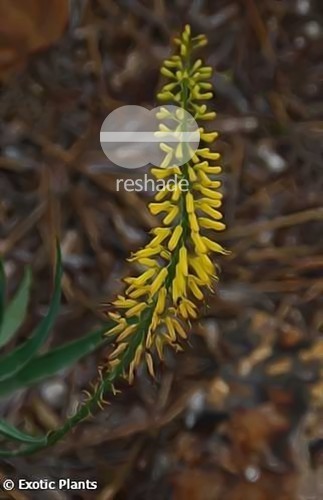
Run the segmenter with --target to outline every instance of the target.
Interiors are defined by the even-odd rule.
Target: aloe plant
[[[104,329],[106,341],[114,343],[108,358],[99,368],[97,380],[87,398],[74,415],[44,437],[33,437],[25,434],[4,422],[0,423],[0,432],[8,438],[24,443],[20,448],[13,450],[0,450],[0,456],[9,456],[32,453],[57,442],[73,427],[93,413],[104,401],[106,392],[114,392],[114,384],[122,377],[132,384],[138,366],[144,363],[153,377],[157,360],[162,360],[164,350],[168,345],[178,350],[188,334],[191,321],[198,317],[199,308],[217,281],[217,269],[212,259],[212,254],[228,254],[216,240],[217,232],[225,229],[221,213],[222,194],[219,190],[221,183],[216,176],[222,171],[217,162],[221,156],[208,146],[217,138],[217,132],[208,132],[200,125],[200,145],[188,162],[174,167],[174,159],[182,158],[183,152],[180,147],[175,149],[161,144],[161,149],[167,154],[159,167],[150,170],[156,180],[176,176],[180,180],[186,180],[189,189],[183,193],[177,184],[176,189],[157,192],[149,208],[152,215],[166,214],[152,232],[152,237],[145,247],[138,250],[128,260],[136,264],[136,275],[124,279],[126,286],[125,292],[112,302],[113,310],[108,313],[111,322]],[[30,338],[21,346],[0,360],[0,392],[19,387],[20,381],[30,382],[37,381],[78,358],[77,352],[84,354],[103,341],[97,332],[81,340],[37,357],[38,350],[47,337],[58,310],[60,293],[61,262],[58,254],[53,298],[48,313]],[[190,113],[199,124],[214,119],[216,114],[203,103],[213,98],[211,79],[212,69],[195,57],[195,51],[207,43],[204,35],[192,36],[190,27],[186,26],[180,38],[176,38],[177,53],[165,61],[161,69],[161,74],[169,80],[156,96],[161,102],[170,104]],[[6,326],[2,338],[11,339],[13,326]],[[28,289],[28,274],[21,285],[21,289]],[[17,296],[24,306],[24,292],[19,290]],[[167,109],[161,108],[161,118],[167,116]],[[9,324],[5,310],[2,314],[5,324]],[[0,291],[0,301],[4,305],[4,293]],[[4,273],[0,269],[0,280],[4,283]],[[166,127],[160,124],[160,132],[164,133]],[[17,320],[11,319],[11,325],[17,326]],[[176,121],[173,132],[179,132]]]

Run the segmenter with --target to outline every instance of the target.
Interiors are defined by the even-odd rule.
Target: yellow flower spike
[[[155,275],[156,271],[155,269],[147,269],[143,274],[139,276],[134,278],[135,277],[125,278],[124,281],[128,284],[130,284],[135,286],[138,287],[146,284],[147,281]]]
[[[161,201],[168,197],[170,194],[171,193],[167,190],[163,190],[163,189],[159,191],[155,194],[155,201]]]
[[[125,299],[125,297],[121,296],[119,296],[119,298],[111,303],[118,308],[127,308],[132,307],[138,303],[134,300],[129,299]]]
[[[195,249],[197,254],[202,253],[207,253],[207,248],[202,239],[199,233],[199,232],[192,231],[191,236],[193,242],[195,246]]]
[[[220,211],[222,195],[219,191],[221,183],[216,177],[221,171],[221,167],[214,164],[221,156],[202,144],[211,143],[216,139],[218,133],[205,130],[201,124],[208,120],[214,120],[217,114],[204,103],[213,97],[211,81],[212,68],[203,64],[202,59],[194,59],[195,47],[201,47],[207,42],[204,35],[191,37],[190,27],[186,26],[183,33],[175,42],[178,46],[178,53],[168,58],[162,66],[161,73],[167,81],[157,96],[160,101],[177,106],[175,113],[169,111],[165,105],[156,114],[161,123],[156,135],[161,140],[160,149],[163,155],[160,165],[151,169],[151,175],[158,180],[172,180],[172,186],[156,192],[149,206],[150,213],[161,220],[159,227],[151,231],[151,239],[145,247],[132,254],[129,260],[144,269],[139,276],[125,278],[126,288],[125,297],[118,296],[114,304],[119,312],[110,318],[116,323],[111,331],[116,335],[115,346],[106,367],[123,374],[132,383],[135,371],[142,360],[146,363],[149,373],[154,376],[154,352],[162,360],[166,343],[180,351],[179,339],[186,339],[190,323],[198,314],[197,302],[204,300],[204,291],[209,291],[216,280],[216,267],[210,258],[211,252],[226,254],[222,246],[204,234],[210,230],[223,230],[226,226],[219,220],[223,217]],[[200,127],[201,146],[191,154],[191,160],[180,166],[176,166],[176,160],[183,158],[184,148],[182,143],[167,144],[167,136],[171,132],[179,139],[182,132],[182,122],[185,117],[184,111],[190,113]],[[184,179],[187,183],[187,189],[182,189],[180,183]],[[188,144],[184,154],[193,146]]]
[[[208,175],[201,169],[199,169],[198,171],[197,169],[198,177],[198,181],[196,182],[200,182],[203,185],[207,187],[208,187],[212,186],[212,182]]]
[[[181,62],[177,60],[171,60],[167,59],[169,60],[165,60],[164,63],[163,63],[166,68],[176,68],[181,67]]]
[[[197,317],[196,306],[193,302],[187,299],[183,299],[180,303],[178,308],[180,313],[184,319],[192,318],[196,318]]]
[[[164,179],[171,176],[175,174],[180,175],[181,173],[180,169],[177,167],[170,167],[168,168],[153,168],[151,169],[151,173],[155,178],[160,179]]]
[[[229,255],[230,253],[230,252],[226,250],[219,244],[213,241],[206,237],[202,237],[202,240],[205,245],[207,248],[209,250],[216,253],[220,253],[225,255]]]
[[[172,79],[176,77],[175,76],[173,72],[164,66],[163,66],[160,71],[162,75]]]
[[[201,198],[195,202],[195,206],[197,209],[201,207],[201,205],[205,204],[205,203],[209,206],[214,208],[218,208],[221,207],[222,203],[221,198],[219,199],[211,199],[203,197]]]
[[[216,118],[216,114],[215,112],[201,113],[197,112],[196,117],[194,117],[198,120],[211,121],[215,119]]]
[[[174,101],[178,103],[180,100],[180,93],[176,94],[174,94],[170,91],[165,91],[158,94],[157,93],[157,98],[161,101]],[[156,133],[157,135],[157,132]]]
[[[213,87],[211,83],[207,82],[199,82],[199,85],[201,89],[205,90],[209,90],[213,89]]]
[[[188,53],[187,48],[187,46],[183,44],[181,44],[180,47],[180,53],[182,57],[186,57]]]
[[[130,364],[127,376],[125,374],[125,378],[127,378],[129,385],[132,385],[134,381],[134,375],[135,365],[133,360]]]
[[[134,364],[137,368],[140,363],[141,357],[143,353],[144,349],[145,348],[141,345],[140,344],[136,350],[134,358]]]
[[[204,217],[199,217],[198,220],[199,224],[202,228],[209,229],[213,229],[217,231],[221,231],[225,230],[226,225],[220,222],[214,221]]]
[[[110,355],[110,359],[112,360],[117,358],[125,351],[128,346],[128,344],[126,343],[120,343],[114,350]]]
[[[172,299],[175,304],[182,295],[182,284],[180,281],[177,271],[176,271],[175,275],[175,279],[173,280],[172,287]]]
[[[210,166],[208,161],[204,160],[205,161],[195,163],[192,168],[194,168],[194,171],[204,170],[206,168]]]
[[[129,337],[131,336],[136,329],[137,327],[137,325],[133,324],[135,325],[130,325],[123,330],[118,336],[118,340],[117,338],[118,343],[125,341]]]
[[[170,261],[171,257],[171,256],[170,252],[164,249],[162,251],[161,249],[160,255],[162,258],[168,261]]]
[[[175,152],[175,156],[178,160],[182,161],[183,157],[183,146],[182,142],[179,142],[178,146],[177,147]]]
[[[179,120],[183,120],[185,115],[184,109],[180,108],[177,108],[175,114],[177,119]]]
[[[159,179],[163,179],[167,178],[170,174],[168,169],[158,168],[153,168],[151,169],[151,173],[155,178]]]
[[[218,189],[222,184],[222,182],[220,181],[211,181],[208,185],[207,187],[211,189],[214,188],[214,189]]]
[[[164,357],[164,347],[165,343],[164,340],[161,335],[160,335],[156,337],[156,348],[159,359],[163,361]]]
[[[189,217],[189,224],[192,230],[193,231],[198,232],[200,229],[198,222],[198,220],[195,214],[196,213],[191,213],[193,214],[189,214],[188,219]]]
[[[183,232],[183,228],[181,225],[177,225],[169,241],[168,242],[168,249],[171,251],[173,251],[176,247],[180,239]]]
[[[206,254],[202,254],[198,257],[201,263],[205,270],[207,270],[210,275],[212,275],[214,272],[215,268],[213,263],[210,259]]]
[[[196,298],[199,300],[203,300],[204,296],[201,290],[198,286],[196,282],[196,278],[193,276],[189,276],[188,279],[188,286],[195,298]]]
[[[151,333],[155,333],[154,332],[160,323],[160,317],[156,312],[156,308],[152,316],[150,325],[151,327]]]
[[[221,220],[223,217],[222,213],[209,206],[209,205],[205,203],[201,203],[199,206],[202,211],[208,215],[213,219],[217,220]]]
[[[182,191],[181,190],[177,185],[174,190],[172,192],[171,198],[172,202],[178,202],[182,195]]]
[[[160,227],[155,227],[151,229],[149,233],[156,236],[161,236],[163,237],[168,235],[169,234],[169,230],[168,228]]]
[[[205,74],[206,76],[207,74],[206,79],[210,78],[213,72],[213,68],[210,66],[203,66],[199,68],[199,73],[204,76]]]
[[[174,82],[172,83],[167,84],[169,85],[165,85],[164,89],[166,90],[170,90],[171,91],[175,89],[178,85],[178,82]],[[158,119],[158,112],[156,115]],[[160,113],[159,116],[161,116]]]
[[[179,207],[177,206],[173,206],[173,207],[168,214],[163,220],[163,223],[166,225],[168,225],[172,223],[179,213]]]
[[[108,312],[108,316],[114,321],[118,321],[121,317],[120,313],[118,312]]]
[[[218,133],[217,132],[209,133],[202,132],[200,135],[202,141],[209,143],[214,142],[214,140],[218,137]]]
[[[147,247],[139,250],[131,256],[128,260],[130,262],[136,261],[138,258],[151,257],[159,254],[162,248],[160,244],[163,240],[167,238],[169,232],[164,235],[159,234],[155,237],[153,241],[154,241],[153,245],[151,247]]]
[[[201,115],[203,115],[208,111],[208,107],[204,104],[200,105],[201,104],[194,104],[193,109],[198,113]]]
[[[150,289],[150,296],[152,296],[160,289],[164,282],[168,274],[168,272],[167,268],[162,268],[157,276],[152,283]]]
[[[192,193],[188,192],[186,195],[185,199],[186,203],[186,209],[188,214],[192,214],[194,211],[194,199]]]
[[[124,329],[127,323],[126,324],[126,320],[123,320],[123,322],[121,322],[115,326],[107,332],[106,331],[105,336],[117,334],[122,332]]]
[[[149,373],[152,377],[153,378],[155,378],[155,374],[154,367],[153,359],[150,353],[148,352],[145,353],[145,358],[147,365]]]
[[[108,365],[109,370],[112,370],[118,366],[120,362],[119,359],[112,359],[114,360],[109,360]]]
[[[162,243],[169,235],[169,228],[160,227],[156,227],[151,230],[150,233],[151,234],[155,236],[151,242],[149,244],[148,248],[152,245],[159,245],[158,251],[159,250],[160,252],[161,248],[160,243]]]
[[[164,107],[160,107],[158,112],[156,113],[156,117],[158,120],[162,120],[167,119],[172,117],[172,113],[166,108]],[[163,143],[162,144],[161,142],[160,147],[164,152],[169,152],[169,151],[162,149],[166,146],[169,147]],[[174,85],[173,83],[170,85]]]
[[[159,290],[158,297],[155,310],[158,315],[161,315],[164,311],[166,303],[167,289],[164,287]]]
[[[165,157],[160,166],[163,169],[165,169],[170,166],[171,163],[173,159],[173,152],[169,152]]]
[[[197,175],[193,168],[191,167],[193,166],[189,166],[188,169],[188,173],[189,179],[191,183],[195,182],[197,179]]]
[[[187,77],[187,74],[185,70],[179,70],[177,71],[176,71],[175,75],[178,82],[180,82],[185,78]]]
[[[189,24],[186,24],[184,28],[183,35],[182,33],[183,40],[187,43],[189,43],[191,35],[191,28]]]
[[[146,349],[151,349],[153,347],[153,343],[155,339],[153,338],[153,334],[152,325],[150,325],[148,329],[147,336],[146,335],[145,345]]]
[[[186,274],[188,273],[183,273],[182,268],[181,270],[180,264],[177,264],[176,269],[175,278],[173,282],[173,299],[176,304],[178,298],[181,298],[186,295],[186,283],[187,285]]]
[[[196,156],[199,163],[200,159],[200,158],[217,161],[220,157],[220,154],[215,152],[212,152],[208,149],[210,148],[201,148],[196,151]]]
[[[209,188],[210,187],[205,187],[197,183],[195,184],[194,185],[194,189],[198,191],[206,197],[213,199],[221,199],[221,194],[216,191]]]
[[[169,335],[172,341],[175,342],[177,338],[176,332],[175,329],[172,318],[168,316],[168,317],[165,318],[165,325],[167,329]]]
[[[162,212],[169,212],[173,207],[173,206],[170,201],[163,201],[165,202],[157,203],[150,203],[148,206],[150,211],[153,215],[157,215]]]
[[[203,265],[199,257],[191,257],[193,256],[189,257],[189,265],[196,274],[198,278],[202,280],[202,281],[207,284],[211,282],[210,281],[209,275],[203,267]]]
[[[203,173],[217,175],[221,173],[222,172],[222,168],[219,166],[211,166],[205,161],[206,162],[202,162],[199,164],[195,164],[194,167],[195,170],[199,170],[205,172]]]
[[[154,267],[158,266],[158,262],[156,260],[149,258],[143,257],[145,258],[140,258],[136,259],[136,262],[141,265],[147,267]]]
[[[171,129],[164,124],[162,123],[160,123],[159,126],[159,130],[165,132],[167,132],[167,134],[172,131]]]
[[[208,44],[206,36],[202,35],[192,38],[192,42],[193,42],[195,48],[199,48],[203,47]]]
[[[197,84],[193,87],[192,92],[192,98],[198,100],[209,100],[213,98],[213,93],[211,92],[200,93],[201,89],[199,84]]]
[[[203,63],[202,59],[197,59],[190,70],[190,75],[193,75],[203,64]]]
[[[186,332],[178,320],[174,318],[172,318],[172,323],[176,332],[182,339],[186,339],[187,338],[187,334]]]
[[[166,144],[163,142],[161,142],[159,146],[163,153],[171,153],[173,152],[173,148],[167,144]],[[169,115],[169,118],[174,118],[174,115],[172,114],[168,111]],[[181,172],[180,171],[179,167],[171,167],[173,168],[177,168],[179,172]]]
[[[188,271],[187,250],[185,246],[183,246],[180,248],[179,255],[178,266],[181,273],[185,276],[187,276],[188,272]]]
[[[128,318],[135,316],[139,316],[142,311],[146,308],[146,304],[144,303],[136,303],[136,305],[132,307],[125,312],[125,316]]]

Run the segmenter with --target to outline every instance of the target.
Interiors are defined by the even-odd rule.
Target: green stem
[[[99,382],[94,392],[89,400],[81,406],[79,410],[60,427],[52,431],[45,437],[43,442],[26,446],[17,450],[0,451],[0,457],[10,457],[15,456],[28,455],[45,448],[53,445],[63,438],[69,431],[92,414],[101,403],[104,393],[109,391],[113,391],[113,386],[115,382],[129,366],[132,360],[131,353],[133,346],[130,346],[123,354],[118,365],[104,378]],[[138,343],[142,340],[138,339]]]

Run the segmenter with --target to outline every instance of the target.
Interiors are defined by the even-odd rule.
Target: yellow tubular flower
[[[169,344],[179,351],[179,342],[186,338],[190,321],[198,316],[199,302],[204,300],[206,290],[212,290],[213,283],[217,280],[216,267],[210,258],[211,253],[228,254],[213,238],[214,232],[225,229],[220,211],[222,195],[219,191],[221,183],[217,177],[221,172],[221,167],[216,163],[221,156],[208,147],[216,139],[218,134],[201,126],[199,130],[201,139],[198,149],[192,153],[192,159],[180,167],[174,165],[176,158],[183,158],[184,147],[181,142],[174,146],[161,142],[160,148],[164,155],[160,165],[151,169],[150,174],[157,179],[173,179],[172,188],[157,192],[149,206],[150,213],[162,219],[160,225],[151,231],[151,239],[145,247],[132,254],[128,261],[135,264],[135,269],[143,269],[140,275],[123,279],[127,286],[124,296],[118,296],[113,304],[119,312],[108,313],[115,324],[108,334],[116,335],[115,347],[108,361],[107,369],[116,370],[120,364],[120,370],[131,383],[138,365],[144,359],[150,375],[155,376],[154,364],[156,355],[162,359],[165,345]],[[213,69],[205,65],[202,60],[194,58],[194,51],[207,43],[204,35],[192,36],[190,27],[186,26],[180,38],[175,40],[179,52],[166,60],[161,69],[162,76],[168,80],[157,96],[159,100],[178,108],[174,115],[165,107],[160,109],[156,116],[161,122],[156,136],[163,140],[171,132],[178,136],[182,133],[180,123],[184,115],[184,110],[192,115],[198,123],[215,120],[216,113],[202,101],[213,99],[212,86],[209,80]],[[178,183],[184,179],[188,187],[185,191]],[[167,125],[162,121],[167,119]]]
[[[178,225],[175,229],[171,237],[168,242],[168,249],[171,251],[173,251],[176,247],[183,232],[183,227],[180,225]]]

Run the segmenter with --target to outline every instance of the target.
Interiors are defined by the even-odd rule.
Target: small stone
[[[321,36],[322,32],[321,27],[317,21],[312,20],[305,24],[304,29],[305,34],[311,39],[314,40],[318,39]]]
[[[297,0],[296,5],[296,9],[297,13],[304,16],[308,14],[309,10],[310,10],[311,4],[310,0]]]
[[[254,466],[248,466],[244,471],[244,473],[246,480],[253,483],[255,482],[259,479],[260,475],[260,471],[258,467]]]
[[[48,403],[52,406],[58,408],[62,406],[64,397],[66,394],[67,389],[65,383],[59,380],[55,380],[53,381],[47,382],[42,386],[40,390],[42,398]]]

